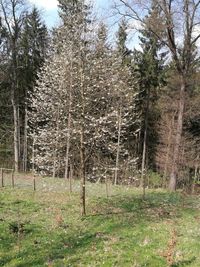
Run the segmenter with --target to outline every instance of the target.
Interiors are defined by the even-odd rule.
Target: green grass
[[[109,188],[110,197],[106,199],[105,184],[87,184],[87,216],[80,217],[79,182],[74,183],[74,193],[69,194],[65,182],[61,179],[37,179],[37,192],[32,191],[31,180],[25,181],[24,186],[22,177],[17,177],[16,188],[12,190],[8,185],[0,191],[0,266],[10,267],[53,266],[57,267],[68,266],[97,266],[101,267],[114,266],[121,267],[128,266],[132,267],[147,266],[153,267],[172,266],[176,267],[185,266],[200,267],[200,196],[188,196],[184,199],[179,192],[174,194],[159,190],[153,191],[148,190],[145,202],[141,198],[141,192],[137,189],[119,186]]]

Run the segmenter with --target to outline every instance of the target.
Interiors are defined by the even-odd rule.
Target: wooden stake
[[[105,179],[106,189],[106,196],[109,197],[108,186],[108,180],[107,175]]]
[[[71,194],[72,192],[72,186],[73,172],[73,168],[71,163],[70,168],[69,181],[69,188]]]
[[[12,171],[11,176],[12,188],[16,187],[15,186],[14,175],[14,171]]]
[[[3,168],[1,168],[1,186],[4,187],[4,181],[3,172]]]
[[[36,180],[34,176],[33,181],[33,190],[36,191]]]

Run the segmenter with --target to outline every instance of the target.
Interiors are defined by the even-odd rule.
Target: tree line
[[[59,0],[60,25],[49,32],[37,8],[30,9],[22,0],[0,0],[0,43],[0,90],[1,127],[0,154],[2,164],[6,164],[18,171],[31,171],[47,176],[69,178],[71,172],[82,181],[82,199],[85,200],[85,183],[87,179],[92,182],[109,180],[116,184],[130,184],[145,187],[169,187],[172,191],[178,187],[189,186],[198,181],[199,165],[199,131],[200,127],[199,108],[199,65],[198,42],[200,36],[198,32],[199,22],[198,18],[200,1],[167,1],[163,0],[141,1],[126,1],[116,0],[114,6],[115,15],[120,19],[115,41],[109,41],[109,28],[105,23],[96,21],[91,6],[80,0]],[[137,21],[141,26],[139,32],[140,49],[127,47],[128,31],[132,21]]]

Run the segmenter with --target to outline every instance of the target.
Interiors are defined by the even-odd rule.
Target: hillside
[[[11,267],[74,266],[139,266],[161,267],[168,266],[189,266],[196,267],[200,266],[200,231],[199,227],[200,219],[200,196],[184,196],[180,193],[171,193],[161,190],[147,192],[146,200],[141,200],[141,192],[137,189],[119,186],[109,186],[109,197],[107,198],[104,184],[87,184],[87,216],[81,218],[80,213],[79,181],[73,184],[74,193],[70,195],[62,179],[52,180],[54,179],[37,179],[37,189],[35,193],[30,186],[23,186],[22,181],[14,190],[8,186],[0,189],[0,266]]]

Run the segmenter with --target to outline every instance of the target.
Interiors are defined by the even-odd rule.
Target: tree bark
[[[71,136],[70,130],[71,132],[71,113],[69,113],[68,120],[68,129],[67,138],[66,149],[65,164],[65,176],[64,176],[66,180],[68,178],[69,170],[68,172],[69,166],[69,158],[70,142],[70,136],[71,138],[70,134]]]
[[[145,178],[145,173],[146,157],[147,142],[147,138],[148,124],[149,111],[150,95],[150,89],[148,89],[147,96],[146,108],[145,113],[145,117],[144,134],[143,146],[142,161],[141,178],[141,183],[143,190],[143,197],[145,197],[145,188],[146,184],[144,183],[146,183]]]
[[[14,166],[15,172],[18,172],[19,170],[19,141],[18,132],[19,134],[18,127],[18,109],[14,99],[12,99],[13,112],[14,128]]]
[[[81,65],[80,71],[81,85],[81,120],[80,139],[80,169],[81,187],[81,193],[82,211],[82,216],[86,215],[86,181],[85,166],[86,162],[85,151],[85,138],[84,134],[85,130],[85,84],[84,67],[84,63],[82,60]]]
[[[66,148],[65,166],[65,179],[69,178],[68,177],[69,160],[70,141],[71,137],[71,122],[72,118],[71,114],[72,102],[72,94],[73,78],[73,74],[72,76],[73,68],[73,58],[71,58],[71,62],[70,67],[71,71],[70,72],[70,85],[69,100],[68,117],[68,123],[67,128],[68,128]],[[71,56],[72,54],[72,48],[71,50]]]
[[[69,192],[72,193],[72,187],[73,173],[73,168],[72,164],[70,164],[70,168],[69,181]]]
[[[181,80],[180,95],[178,111],[178,117],[177,124],[176,135],[175,140],[173,157],[172,162],[172,166],[170,175],[169,188],[170,191],[175,191],[176,189],[177,184],[178,166],[179,155],[181,142],[183,127],[184,108],[185,104],[185,98],[186,82],[184,77],[182,76],[181,75]]]
[[[59,129],[60,131],[59,126],[59,121],[60,111],[60,107],[58,107],[56,118],[56,135],[55,146],[53,156],[53,172],[52,174],[54,179],[56,176],[56,171],[57,171],[56,167],[57,153],[58,149]]]
[[[25,104],[25,111],[24,126],[24,140],[23,155],[23,171],[26,172],[27,170],[27,155],[28,157],[27,153],[28,155],[27,150],[27,104]]]
[[[85,169],[85,159],[84,142],[84,133],[83,126],[81,130],[80,143],[80,169],[81,185],[81,189],[82,187],[81,193],[82,209],[82,214],[83,216],[86,215],[86,187],[85,189],[86,184]]]
[[[174,116],[173,114],[171,121],[171,122],[169,126],[170,127],[168,135],[167,147],[167,151],[165,160],[164,169],[164,173],[162,183],[162,188],[164,184],[166,188],[167,187],[167,183],[166,181],[169,168],[170,158],[170,154],[172,145],[172,141],[174,125]],[[165,178],[165,182],[164,180]]]
[[[32,150],[32,173],[34,176],[35,172],[35,142],[36,142],[35,138],[35,134],[33,135]]]
[[[117,185],[118,177],[119,161],[120,148],[121,136],[122,116],[122,111],[120,107],[120,110],[118,112],[118,137],[117,148],[116,161],[115,166],[114,181],[114,185]]]

